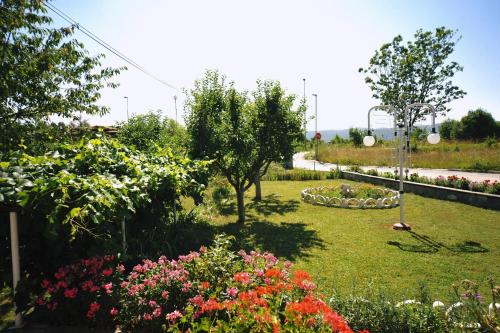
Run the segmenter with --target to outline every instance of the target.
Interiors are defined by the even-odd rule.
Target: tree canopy
[[[102,115],[108,111],[107,107],[95,105],[100,97],[100,90],[107,85],[113,87],[117,86],[107,80],[120,73],[120,69],[100,68],[103,55],[89,56],[82,43],[71,37],[75,30],[75,26],[59,28],[52,27],[52,20],[48,15],[43,1],[25,0],[0,0],[0,7],[0,97],[0,131],[10,134],[2,136],[3,147],[16,146],[19,140],[19,126],[46,120],[53,115],[75,119],[82,113]]]
[[[455,36],[457,32],[443,27],[439,27],[434,32],[419,30],[415,33],[413,41],[408,41],[405,45],[401,36],[396,36],[392,41],[381,46],[370,60],[367,68],[360,68],[359,72],[366,74],[365,81],[373,92],[373,96],[386,105],[393,105],[399,110],[403,110],[407,105],[415,103],[428,103],[434,106],[439,113],[446,114],[450,109],[446,104],[462,97],[467,93],[452,83],[453,76],[464,68],[456,62],[448,60],[460,38]],[[410,125],[423,118],[431,111],[425,108],[410,111]]]
[[[190,138],[189,146],[191,157],[211,159],[216,170],[225,176],[237,193],[238,201],[239,222],[245,222],[243,195],[254,183],[257,176],[265,174],[271,162],[280,162],[291,159],[293,154],[293,143],[303,138],[301,128],[303,115],[301,111],[293,109],[294,96],[287,94],[277,81],[258,81],[256,90],[250,94],[237,91],[232,82],[228,83],[225,76],[221,75],[216,71],[207,71],[203,79],[197,80],[187,99],[185,120]]]

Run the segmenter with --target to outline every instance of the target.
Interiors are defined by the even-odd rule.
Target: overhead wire
[[[179,88],[161,79],[155,75],[151,73],[137,63],[121,52],[116,49],[83,26],[78,22],[62,11],[53,5],[45,1],[45,6],[57,15],[69,23],[73,25],[80,31],[88,37],[118,57],[138,70],[162,84],[174,90],[179,91]]]

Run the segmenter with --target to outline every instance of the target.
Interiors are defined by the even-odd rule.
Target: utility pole
[[[175,120],[177,124],[177,105],[176,103],[177,97],[178,96],[174,95],[174,99],[175,113]]]
[[[129,101],[128,96],[124,96],[124,97],[126,100],[126,109],[127,117],[127,121],[129,121]]]

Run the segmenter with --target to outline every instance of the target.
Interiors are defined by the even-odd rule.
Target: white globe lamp
[[[440,135],[437,133],[432,133],[428,135],[427,139],[430,144],[436,144],[440,142]]]
[[[369,135],[363,138],[363,143],[365,146],[370,147],[374,145],[375,143],[375,138],[373,136]]]

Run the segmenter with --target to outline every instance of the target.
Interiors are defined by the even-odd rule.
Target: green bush
[[[42,273],[73,259],[109,253],[122,252],[121,241],[121,222],[125,221],[128,238],[129,253],[137,255],[156,255],[165,245],[164,231],[167,225],[173,222],[173,208],[180,210],[179,196],[191,196],[203,190],[207,177],[207,162],[194,162],[182,157],[175,156],[169,149],[158,150],[145,154],[126,147],[116,140],[99,135],[91,140],[82,139],[78,144],[61,144],[52,152],[39,156],[31,156],[19,151],[0,163],[0,204],[14,205],[21,207],[19,228],[22,266],[33,281]],[[8,249],[8,225],[4,223],[0,225],[2,267],[7,267]]]

